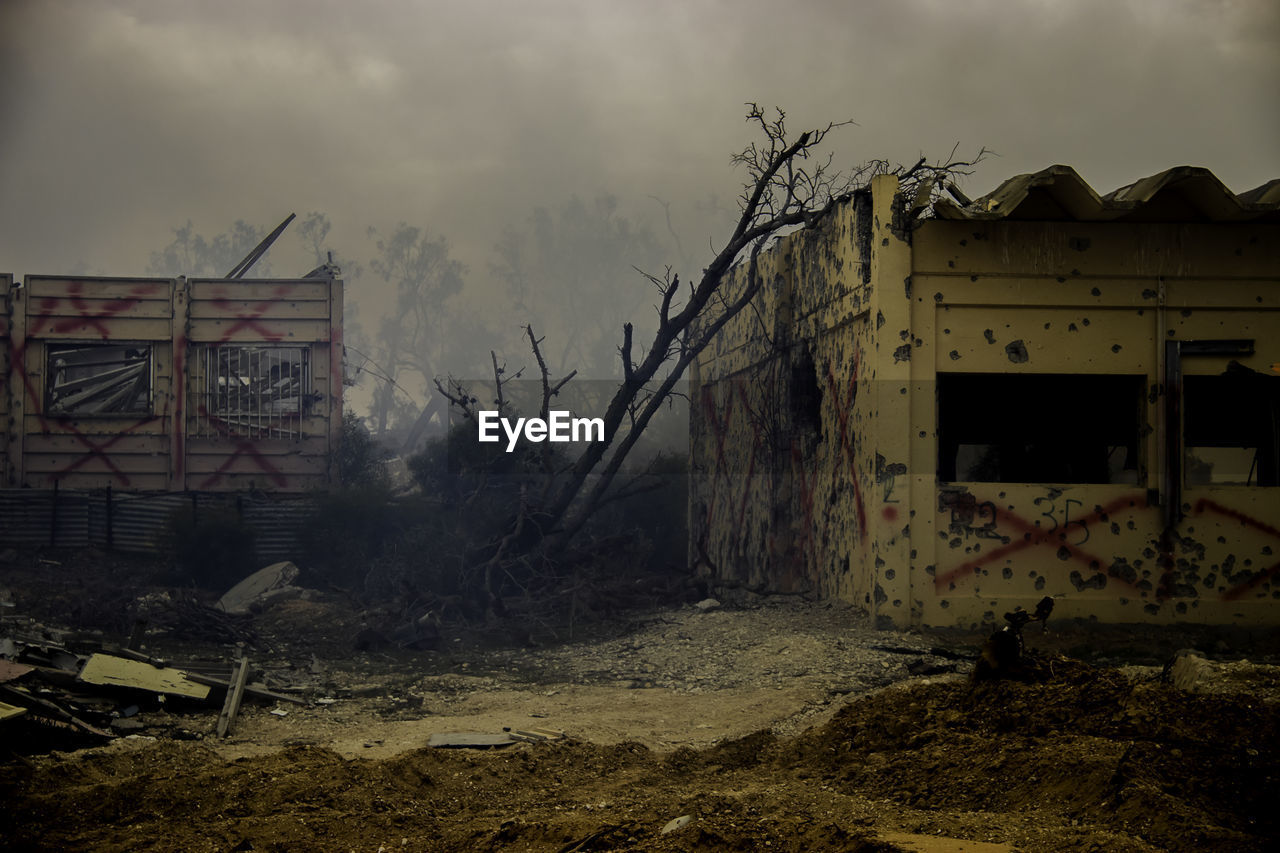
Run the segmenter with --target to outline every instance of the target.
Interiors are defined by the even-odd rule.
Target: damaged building
[[[307,278],[286,280],[72,277],[32,275],[19,284],[9,275],[0,276],[0,351],[5,359],[0,400],[0,497],[4,513],[0,540],[8,544],[120,545],[123,538],[145,551],[172,508],[203,496],[301,495],[336,483],[336,452],[342,422],[342,281],[324,266]]]
[[[1059,166],[1008,180],[987,197],[936,201],[904,197],[894,176],[880,176],[813,226],[781,238],[758,257],[763,290],[704,350],[692,371],[690,557],[700,571],[732,586],[810,593],[865,605],[882,625],[978,625],[1053,595],[1060,616],[1116,622],[1280,624],[1280,180],[1237,195],[1204,168],[1173,168],[1100,197],[1072,168]],[[730,290],[745,286],[746,264],[724,282]]]

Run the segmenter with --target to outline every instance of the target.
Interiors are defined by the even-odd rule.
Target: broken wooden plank
[[[34,667],[6,660],[0,659],[0,683],[7,682],[19,678],[35,669]]]
[[[517,742],[509,733],[494,734],[490,733],[439,733],[430,735],[427,746],[438,748],[477,748],[484,749],[508,746]]]
[[[288,702],[301,705],[308,704],[305,699],[276,692],[269,689],[261,683],[251,683],[245,685],[244,690],[246,694],[258,698]],[[201,673],[187,672],[186,676],[190,681],[210,687],[217,687],[229,690],[232,686],[231,681]]]
[[[172,668],[156,667],[146,663],[104,654],[93,654],[86,662],[79,675],[79,681],[92,684],[126,687],[202,700],[208,697],[209,687],[190,678],[184,671]]]
[[[249,661],[247,656],[241,656],[238,663],[232,679],[232,687],[227,692],[226,698],[217,725],[217,737],[226,737],[231,731],[238,713],[245,690],[249,668]]]
[[[23,715],[27,713],[27,708],[9,704],[5,702],[0,702],[0,721],[12,719]]]

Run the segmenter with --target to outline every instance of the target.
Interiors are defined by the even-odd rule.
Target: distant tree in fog
[[[401,223],[390,236],[382,238],[371,228],[378,255],[369,265],[374,274],[393,288],[393,308],[381,320],[377,342],[371,355],[381,374],[373,395],[371,414],[375,434],[383,438],[391,426],[408,427],[405,421],[417,416],[421,409],[405,395],[428,401],[433,397],[432,383],[449,349],[449,302],[463,287],[465,267],[450,256],[446,239],[434,237],[421,229]]]
[[[145,274],[157,276],[223,277],[253,250],[269,231],[238,219],[228,232],[209,238],[195,232],[193,224],[189,219],[183,226],[174,229],[174,237],[168,245],[151,254]],[[266,256],[258,260],[251,270],[251,277],[271,277],[271,268]]]
[[[616,335],[625,322],[643,322],[651,314],[652,292],[636,286],[636,269],[660,269],[667,250],[645,224],[638,224],[618,213],[618,198],[605,193],[588,204],[575,196],[557,208],[537,207],[520,227],[508,226],[495,246],[491,272],[504,288],[515,314],[546,335],[548,367],[559,374],[576,368],[582,376],[613,377],[620,373]]]

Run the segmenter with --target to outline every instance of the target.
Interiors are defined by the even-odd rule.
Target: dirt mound
[[[656,753],[637,743],[522,745],[498,752],[419,750],[378,761],[348,760],[323,747],[296,747],[265,756],[225,761],[200,744],[141,741],[4,768],[0,795],[14,805],[0,826],[6,850],[508,850],[571,851],[758,850],[893,851],[875,832],[904,831],[1010,843],[1027,850],[1265,850],[1280,830],[1269,796],[1277,789],[1278,706],[1243,695],[1195,695],[1060,658],[1045,658],[1045,681],[975,684],[957,681],[899,686],[853,700],[826,725],[791,739],[763,731],[704,749]],[[661,831],[682,815],[689,819],[665,834]]]
[[[784,765],[819,767],[842,790],[883,792],[900,802],[923,807],[1006,812],[1035,811],[1112,826],[1172,849],[1256,850],[1257,839],[1277,837],[1280,827],[1271,799],[1279,781],[1280,719],[1276,704],[1250,700],[1249,695],[1209,696],[1188,694],[1155,681],[1134,683],[1117,673],[1062,658],[1039,658],[1036,665],[1043,679],[1029,682],[955,683],[924,688],[893,688],[853,701],[826,726],[793,742],[779,759]]]

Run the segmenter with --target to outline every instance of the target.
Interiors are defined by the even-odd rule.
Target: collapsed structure
[[[77,545],[96,538],[83,530],[105,511],[108,536],[113,534],[112,494],[171,496],[218,493],[302,493],[334,484],[342,415],[342,282],[324,267],[305,279],[191,279],[30,276],[17,285],[9,274],[0,276],[0,351],[5,359],[0,400],[0,497],[6,511],[0,541]],[[173,506],[160,501],[150,528]],[[129,535],[130,527],[115,520],[114,535]]]
[[[1173,168],[1101,197],[1068,166],[1013,178],[976,202],[904,198],[893,175],[879,177],[813,226],[781,238],[757,259],[763,289],[701,355],[692,372],[690,556],[704,574],[755,588],[808,591],[865,605],[881,624],[976,625],[1053,595],[1060,615],[1112,622],[1280,623],[1280,179],[1236,196],[1204,168]],[[725,279],[729,291],[745,286],[745,264]]]

